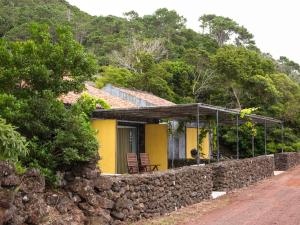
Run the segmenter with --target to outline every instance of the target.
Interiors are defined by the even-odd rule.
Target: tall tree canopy
[[[239,46],[240,45],[248,46],[250,45],[254,45],[255,43],[253,39],[253,35],[244,27],[239,25],[238,23],[227,17],[217,16],[212,14],[208,14],[200,17],[199,19],[203,33],[207,33],[213,38],[216,40],[219,46],[222,46],[227,43],[231,41],[232,42]]]

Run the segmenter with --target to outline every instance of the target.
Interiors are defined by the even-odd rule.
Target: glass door
[[[121,174],[126,173],[128,172],[127,163],[127,158],[126,160],[127,153],[136,153],[137,155],[137,145],[138,147],[137,138],[137,129],[136,127],[122,126],[118,126],[117,135],[117,173]]]

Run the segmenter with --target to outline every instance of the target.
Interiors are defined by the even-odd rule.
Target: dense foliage
[[[186,20],[173,10],[159,9],[150,15],[139,16],[135,11],[125,13],[124,17],[106,16],[93,17],[61,0],[2,0],[0,4],[0,35],[3,39],[0,43],[0,91],[9,95],[5,98],[16,98],[13,105],[16,115],[7,110],[0,113],[9,122],[19,127],[20,133],[29,138],[38,137],[38,145],[48,150],[70,145],[62,142],[64,135],[63,131],[53,131],[53,125],[61,130],[74,125],[63,119],[82,121],[78,116],[60,116],[56,119],[57,114],[69,114],[71,109],[64,109],[54,98],[71,90],[80,90],[84,80],[90,79],[95,67],[94,63],[78,44],[71,40],[71,34],[61,30],[45,36],[32,36],[27,28],[33,22],[46,23],[53,27],[57,25],[65,25],[70,26],[76,39],[90,52],[94,54],[100,67],[97,82],[98,88],[110,82],[115,85],[148,91],[177,103],[200,102],[234,108],[258,108],[256,113],[275,117],[285,122],[285,143],[283,147],[287,150],[298,150],[300,143],[300,65],[284,56],[277,60],[259,50],[255,45],[254,36],[246,28],[229,18],[213,15],[199,15],[199,25],[201,33],[188,29],[185,24]],[[279,128],[269,128],[268,150],[275,151],[280,148],[281,132]],[[235,150],[235,133],[228,127],[223,127],[221,144]],[[241,129],[241,151],[246,155],[250,154],[251,140],[248,131]],[[258,126],[255,141],[257,153],[263,153],[263,129]],[[63,151],[72,152],[80,147],[72,145]],[[48,110],[44,111],[41,107],[32,115],[32,107],[39,105]],[[68,155],[59,158],[65,163],[71,160]],[[11,42],[6,40],[25,40],[33,38],[33,41]],[[35,123],[30,122],[33,118],[37,118],[47,114]],[[49,97],[52,101],[42,102]],[[74,134],[79,135],[82,139],[84,134]],[[25,109],[31,113],[23,113]],[[73,79],[63,79],[67,76]],[[33,129],[38,133],[31,133]]]
[[[98,148],[98,144],[91,128],[88,116],[95,106],[95,102],[83,99],[72,107],[67,108],[57,97],[70,91],[81,91],[85,80],[90,80],[95,72],[95,63],[92,57],[86,53],[81,45],[73,39],[71,32],[65,29],[59,28],[49,34],[49,27],[34,24],[32,28],[32,35],[29,40],[13,42],[2,39],[0,45],[0,115],[10,123],[17,127],[18,132],[28,140],[28,154],[20,159],[24,165],[40,168],[46,176],[54,181],[54,175],[57,170],[76,165],[76,163],[89,160],[95,156]]]
[[[5,120],[0,117],[0,159],[3,159],[13,161],[18,161],[19,157],[25,156],[28,152],[26,139],[19,133],[16,130],[16,128],[9,124],[7,124]]]

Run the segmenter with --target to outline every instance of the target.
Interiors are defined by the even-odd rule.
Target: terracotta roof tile
[[[89,94],[94,97],[102,99],[112,107],[110,108],[130,108],[137,107],[137,106],[130,102],[124,100],[120,98],[114,96],[102,90],[95,87],[90,84],[86,83],[85,85],[86,89],[85,91],[80,93],[69,92],[68,94],[60,96],[59,99],[63,101],[66,104],[73,104],[77,102],[77,101],[84,92],[85,92]]]
[[[96,88],[93,83],[89,82],[88,81],[85,85],[85,91],[78,93],[70,92],[67,94],[61,96],[58,98],[66,104],[73,104],[77,102],[81,95],[85,92],[89,94],[94,97],[102,99],[106,102],[112,107],[110,108],[134,108],[139,106],[129,101],[124,100],[120,97],[115,96],[101,89]],[[121,91],[128,94],[136,97],[148,102],[153,105],[156,106],[166,106],[175,105],[175,104],[169,101],[156,96],[150,93],[145,92],[136,90],[132,90],[124,88],[117,88],[121,90]]]

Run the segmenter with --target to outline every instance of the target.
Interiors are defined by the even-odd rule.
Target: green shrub
[[[26,156],[28,152],[26,139],[18,132],[17,132],[15,127],[9,124],[7,124],[5,120],[0,117],[0,159],[2,159],[16,162],[20,156]]]

